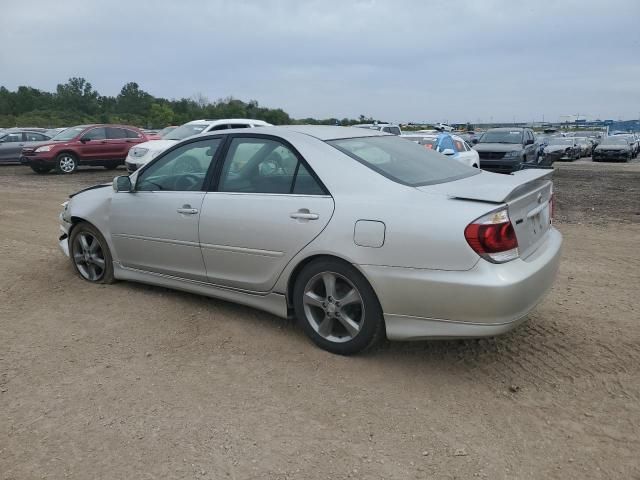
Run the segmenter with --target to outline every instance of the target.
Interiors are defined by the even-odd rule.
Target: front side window
[[[476,175],[480,173],[478,169],[470,167],[459,162],[452,162],[434,151],[399,137],[381,136],[329,140],[327,143],[378,173],[395,182],[411,186],[420,186],[447,182]]]
[[[465,150],[464,142],[461,140],[454,140],[455,149],[459,152],[464,152]]]
[[[223,140],[216,138],[189,143],[181,146],[161,157],[153,163],[141,173],[136,183],[135,191],[203,191],[206,175],[213,161],[216,151]]]
[[[288,194],[294,193],[303,194],[323,194],[324,190],[289,147],[277,141],[261,138],[234,138],[231,143],[222,170],[218,191],[227,192],[253,193]]]
[[[106,132],[104,127],[98,127],[91,129],[84,133],[82,137],[83,139],[96,140],[102,140],[106,139]]]
[[[44,141],[49,139],[49,137],[45,135],[39,133],[33,132],[25,132],[26,141]]]
[[[393,134],[394,135],[401,135],[401,131],[400,131],[399,127],[389,127],[389,133]]]

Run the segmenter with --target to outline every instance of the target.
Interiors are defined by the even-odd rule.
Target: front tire
[[[109,284],[114,282],[112,257],[107,242],[99,231],[92,225],[86,222],[81,222],[73,228],[69,241],[70,256],[74,269],[83,279],[92,283]]]
[[[74,173],[77,169],[77,159],[73,154],[69,153],[62,153],[56,157],[57,168],[58,172],[64,174],[70,174]]]
[[[36,173],[39,174],[44,174],[49,172],[52,168],[50,167],[34,166],[29,167]]]
[[[318,346],[330,352],[342,355],[350,355],[366,350],[379,342],[384,333],[384,326],[382,310],[374,291],[362,274],[351,265],[335,259],[320,259],[307,264],[299,274],[293,289],[293,302],[297,320],[309,338]]]

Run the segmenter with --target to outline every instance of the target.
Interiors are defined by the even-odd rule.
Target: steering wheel
[[[185,174],[178,177],[176,181],[174,186],[175,190],[180,191],[190,191],[202,181],[199,176],[195,174]]]

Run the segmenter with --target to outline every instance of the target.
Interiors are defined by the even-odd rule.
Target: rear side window
[[[277,141],[263,138],[234,138],[231,143],[223,166],[218,190],[222,192],[286,194],[325,194],[323,188],[299,160],[295,153],[287,146]]]
[[[378,173],[395,182],[410,186],[417,186],[443,183],[479,174],[480,170],[465,165],[459,162],[454,162],[433,151],[399,137],[379,136],[331,140],[327,143]]]
[[[121,128],[107,127],[107,138],[112,139],[122,139],[127,138],[127,135],[125,130]]]
[[[127,129],[125,129],[125,131],[127,138],[131,138],[136,139],[142,138],[141,134],[140,133],[133,130]]]
[[[3,141],[6,143],[12,143],[21,142],[22,140],[23,135],[20,131],[15,133],[10,133],[3,137]]]

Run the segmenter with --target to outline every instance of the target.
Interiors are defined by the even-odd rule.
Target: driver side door
[[[200,248],[198,226],[207,183],[217,161],[218,150],[223,141],[221,138],[210,138],[181,145],[160,156],[137,174],[135,178],[134,192],[115,192],[112,198],[110,221],[111,236],[118,259],[122,266],[191,280],[206,281],[206,271]]]

